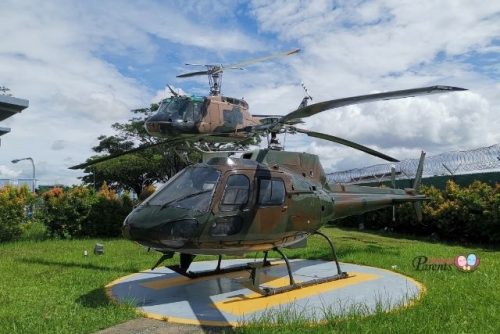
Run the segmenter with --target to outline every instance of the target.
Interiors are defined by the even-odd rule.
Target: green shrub
[[[37,216],[47,227],[47,233],[52,237],[57,236],[62,238],[71,237],[82,236],[82,231],[81,224],[86,219],[90,212],[92,206],[95,201],[95,196],[90,189],[83,187],[74,187],[66,191],[60,188],[54,188],[42,194],[43,203],[42,208],[38,210]]]
[[[43,203],[42,208],[38,211],[37,218],[45,224],[50,237],[56,236],[61,238],[72,237],[115,237],[121,235],[121,226],[125,218],[133,207],[132,202],[128,196],[118,197],[116,193],[108,188],[104,183],[100,190],[96,193],[91,189],[83,187],[74,187],[66,191],[60,188],[55,188],[48,191],[42,195]]]
[[[33,202],[34,198],[27,186],[21,187],[6,186],[1,188],[0,189],[0,241],[8,241],[17,239],[22,233],[22,223],[28,222],[27,209]]]
[[[132,202],[128,195],[126,195],[120,198],[114,191],[110,190],[106,184],[103,185],[98,193],[97,192],[96,200],[93,204],[89,214],[82,224],[82,234],[86,236],[97,237],[116,237],[121,235],[121,227],[124,220],[133,207]]]
[[[476,181],[466,187],[461,187],[449,180],[444,190],[439,190],[433,187],[423,186],[420,191],[430,199],[422,204],[423,222],[417,222],[413,206],[407,203],[397,207],[396,222],[392,222],[392,208],[367,213],[362,216],[365,227],[372,229],[379,229],[387,227],[397,232],[425,235],[435,234],[446,240],[454,240],[464,242],[477,242],[496,243],[500,241],[500,184],[493,187],[485,183]],[[349,217],[338,221],[338,224],[346,226],[357,226],[360,217]]]
[[[145,187],[144,187],[142,191],[139,195],[138,197],[139,201],[143,201],[153,194],[156,190],[156,187],[153,185],[149,185]]]
[[[37,220],[32,220],[22,225],[22,229],[23,231],[21,236],[18,240],[31,241],[42,241],[47,239],[47,229],[45,225],[41,222]]]

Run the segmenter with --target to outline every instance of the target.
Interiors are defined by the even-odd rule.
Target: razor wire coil
[[[500,169],[500,144],[496,144],[488,147],[479,148],[466,151],[455,151],[443,153],[435,156],[427,157],[424,162],[423,177],[433,176],[452,175],[469,174],[489,170]],[[335,172],[326,174],[329,182],[340,183],[361,183],[377,181],[379,182],[391,179],[391,169],[394,165],[397,179],[409,179],[415,177],[419,159],[409,159],[396,163],[378,164],[367,167]]]

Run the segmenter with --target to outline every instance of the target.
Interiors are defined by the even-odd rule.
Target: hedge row
[[[0,241],[7,241],[14,240],[20,237],[24,228],[28,229],[31,222],[37,221],[44,224],[49,237],[71,238],[76,237],[118,237],[121,233],[121,226],[125,218],[134,206],[128,195],[120,197],[104,184],[98,192],[85,187],[75,187],[65,190],[61,188],[54,188],[35,197],[27,187],[16,187],[6,186],[0,189]]]
[[[47,226],[47,231],[51,237],[57,236],[62,238],[69,237],[115,237],[121,235],[121,226],[125,218],[132,209],[134,205],[128,196],[119,197],[115,192],[110,190],[105,183],[97,193],[90,189],[85,187],[75,187],[65,191],[60,188],[54,188],[42,194],[41,199],[42,199],[40,208],[35,216]]]
[[[423,221],[418,223],[412,204],[406,204],[399,206],[396,211],[396,221],[392,222],[392,208],[367,213],[362,216],[345,218],[334,223],[345,226],[356,227],[362,222],[367,229],[388,229],[400,233],[409,233],[419,235],[433,236],[440,239],[464,242],[496,243],[500,242],[500,183],[493,187],[477,180],[468,186],[461,187],[451,180],[446,183],[445,189],[439,190],[432,186],[422,186],[420,191],[431,199],[423,203]]]
[[[22,224],[28,221],[30,212],[29,209],[33,204],[34,198],[27,186],[19,187],[7,186],[0,188],[0,241],[9,241],[17,238],[23,233]]]
[[[39,220],[46,225],[50,237],[115,237],[120,235],[122,222],[133,207],[133,203],[128,196],[119,197],[104,184],[98,192],[85,187],[73,187],[66,191],[60,188],[54,188],[35,198],[26,186],[20,188],[7,186],[0,189],[0,241],[14,240],[22,234],[24,223],[32,219]],[[356,217],[350,217],[334,222],[339,225],[357,227],[361,221],[367,229],[389,229],[396,232],[420,235],[432,235],[444,240],[455,240],[463,242],[473,242],[496,243],[500,242],[500,183],[493,187],[485,183],[477,181],[466,187],[461,187],[450,180],[443,191],[433,187],[423,186],[421,192],[431,199],[423,203],[423,221],[418,223],[412,206],[408,203],[397,208],[396,221],[392,222],[392,209],[375,211]],[[34,203],[36,208],[34,218],[29,215]],[[155,190],[151,188],[146,192],[150,193]]]

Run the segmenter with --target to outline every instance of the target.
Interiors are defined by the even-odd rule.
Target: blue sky
[[[111,123],[127,121],[130,109],[145,106],[166,96],[165,85],[170,84],[189,93],[207,93],[206,79],[182,80],[174,77],[188,69],[183,63],[232,63],[298,47],[303,50],[299,55],[253,66],[244,71],[225,73],[223,87],[224,95],[246,98],[253,113],[284,114],[296,108],[302,98],[301,81],[306,84],[315,102],[355,95],[439,84],[467,87],[468,92],[351,106],[326,112],[308,119],[305,127],[356,141],[402,159],[417,157],[421,148],[434,155],[446,151],[492,145],[500,142],[498,110],[500,105],[500,3],[480,1],[223,1],[43,1],[4,1],[0,7],[2,39],[0,46],[0,84],[11,88],[13,95],[30,99],[30,108],[0,125],[12,127],[12,132],[2,138],[0,153],[0,178],[30,177],[30,164],[10,164],[11,159],[27,156],[35,158],[40,184],[77,183],[80,172],[66,169],[90,156],[100,134],[111,134]],[[287,138],[287,149],[317,153],[328,170],[340,170],[380,163],[379,159],[319,140],[297,136]]]

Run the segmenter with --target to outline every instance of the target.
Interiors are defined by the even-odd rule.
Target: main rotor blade
[[[73,166],[68,168],[74,170],[79,169],[83,169],[89,166],[102,162],[106,161],[125,155],[142,151],[150,148],[159,146],[165,144],[172,144],[172,143],[184,141],[185,139],[176,138],[174,139],[168,140],[152,144],[140,145],[142,146],[125,151],[113,154],[106,156],[93,159],[90,161]]]
[[[433,86],[427,87],[394,91],[365,95],[351,97],[331,100],[317,103],[296,110],[282,117],[280,121],[282,123],[295,119],[309,117],[326,110],[332,109],[355,104],[384,100],[395,99],[425,95],[448,92],[468,90],[460,87],[442,86]]]
[[[236,68],[240,69],[252,64],[269,60],[274,58],[292,55],[296,54],[300,52],[300,49],[297,48],[286,52],[279,52],[266,56],[249,60],[234,64],[228,65],[229,66],[224,66],[224,68]]]
[[[110,160],[125,155],[138,152],[166,144],[174,144],[186,142],[190,142],[204,139],[208,140],[213,137],[230,137],[233,133],[208,133],[206,134],[194,134],[190,136],[169,139],[158,143],[142,145],[136,148],[131,149],[126,151],[106,156],[93,159],[93,160],[70,167],[68,169],[83,169],[89,166],[102,162]]]
[[[391,162],[399,162],[399,160],[367,147],[351,141],[341,138],[334,136],[312,131],[302,129],[294,128],[297,132],[306,134],[309,136],[326,140],[338,143],[364,152]]]
[[[209,73],[209,71],[205,71],[190,72],[178,75],[176,76],[179,78],[183,78],[196,76],[203,75],[208,75]]]

